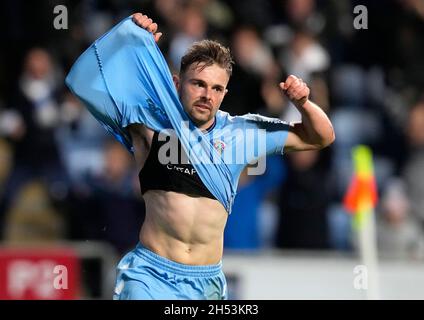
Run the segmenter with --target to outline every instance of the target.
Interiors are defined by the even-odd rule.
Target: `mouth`
[[[196,104],[193,106],[201,110],[206,110],[210,111],[212,108],[212,107],[206,104]]]

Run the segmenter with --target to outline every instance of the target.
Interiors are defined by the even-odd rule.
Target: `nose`
[[[206,87],[202,92],[202,98],[203,98],[208,101],[211,101],[212,97],[212,89]]]

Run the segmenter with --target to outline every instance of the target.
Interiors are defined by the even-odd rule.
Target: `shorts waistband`
[[[170,272],[184,276],[201,277],[211,277],[218,276],[222,269],[222,260],[218,264],[208,265],[189,265],[178,263],[163,257],[153,252],[145,247],[140,243],[138,243],[134,251],[136,255],[143,258],[150,263],[166,271]]]

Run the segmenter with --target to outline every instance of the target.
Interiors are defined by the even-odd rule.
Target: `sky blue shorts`
[[[117,274],[116,285],[113,299],[118,300],[219,300],[223,300],[227,299],[227,289],[226,280],[222,268],[222,263],[212,265],[196,266],[181,264],[167,259],[158,255],[144,247],[139,243],[136,248],[125,255],[121,260],[117,268]]]

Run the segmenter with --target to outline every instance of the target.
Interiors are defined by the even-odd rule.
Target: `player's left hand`
[[[289,75],[285,82],[279,83],[280,87],[293,104],[298,108],[302,107],[309,98],[310,90],[308,86],[299,78],[293,75]]]
[[[153,20],[146,15],[141,14],[143,13],[136,13],[132,15],[132,19],[135,24],[153,34],[155,41],[157,43],[162,35],[162,33],[161,32],[157,32],[158,30],[158,25],[152,21]]]

